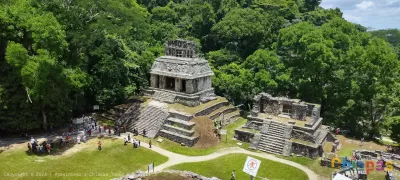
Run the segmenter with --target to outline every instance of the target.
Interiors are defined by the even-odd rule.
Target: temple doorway
[[[186,80],[181,80],[181,92],[186,92]]]
[[[166,77],[166,89],[171,90],[175,90],[175,79],[171,77]]]

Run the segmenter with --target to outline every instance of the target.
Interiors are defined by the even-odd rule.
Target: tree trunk
[[[44,107],[42,107],[42,111],[43,121],[43,129],[46,130],[47,130],[47,117],[46,113],[44,109]]]

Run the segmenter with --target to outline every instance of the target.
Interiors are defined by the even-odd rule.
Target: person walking
[[[32,148],[30,143],[29,142],[27,146],[28,148],[28,152],[31,153],[32,152]]]
[[[231,176],[231,180],[235,180],[235,170],[232,170]]]
[[[149,148],[152,148],[152,143],[150,139],[149,144]]]
[[[50,154],[51,146],[50,144],[46,144],[46,148],[49,155]]]
[[[360,145],[363,146],[364,142],[364,137],[362,137],[361,140]]]
[[[84,134],[83,139],[84,143],[86,143],[86,136]]]
[[[102,149],[102,144],[100,140],[98,143],[98,151],[101,151]]]
[[[77,136],[77,144],[80,144],[80,136]]]

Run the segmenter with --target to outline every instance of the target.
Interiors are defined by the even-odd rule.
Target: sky
[[[324,8],[340,8],[343,13],[343,16],[346,20],[363,25],[365,27],[375,29],[381,29],[396,28],[400,29],[400,0],[322,0],[321,6]]]

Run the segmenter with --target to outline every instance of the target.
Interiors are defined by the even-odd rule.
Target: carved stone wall
[[[194,107],[200,105],[200,98],[199,96],[189,97],[188,97],[177,95],[175,98],[174,102],[177,103],[179,103],[190,107]]]
[[[320,153],[320,151],[318,147],[314,147],[303,144],[296,142],[292,142],[292,153],[296,154],[300,154],[304,156],[309,157],[314,159],[318,157]]]
[[[320,113],[321,107],[319,106],[315,106],[312,111],[311,120],[313,122],[317,122],[320,118]]]
[[[189,121],[195,117],[192,115],[179,113],[177,112],[171,112],[170,110],[169,114],[170,112],[170,116],[169,117],[183,120],[188,121]]]
[[[308,132],[297,130],[293,130],[292,133],[292,138],[298,139],[306,141],[313,143],[315,142],[313,134],[308,133]]]
[[[185,137],[183,137],[179,134],[177,133],[171,134],[165,133],[162,131],[160,131],[159,134],[159,136],[161,136],[171,140],[175,142],[182,143],[183,143],[188,146],[193,146],[197,142],[199,137],[189,139]]]
[[[267,98],[262,101],[263,105],[261,106],[263,106],[263,110],[265,113],[269,113],[272,114],[277,115],[281,113],[281,106],[277,100]]]
[[[199,111],[200,112],[195,113],[195,116],[204,116],[209,114],[215,110],[223,106],[225,106],[229,105],[229,102],[222,102],[215,104],[204,109]]]
[[[304,121],[306,120],[306,118],[308,107],[306,104],[292,104],[292,111],[291,118]]]
[[[186,80],[186,93],[187,93],[191,94],[195,92],[195,90],[193,85],[193,83],[194,85],[193,80],[192,80],[188,79],[190,80]]]
[[[243,131],[236,129],[235,132],[235,138],[238,140],[245,142],[251,142],[252,138],[253,140],[254,135],[253,133],[245,131]]]
[[[308,107],[307,112],[307,116],[311,117],[313,109],[316,105],[315,104],[307,103],[306,104]]]

